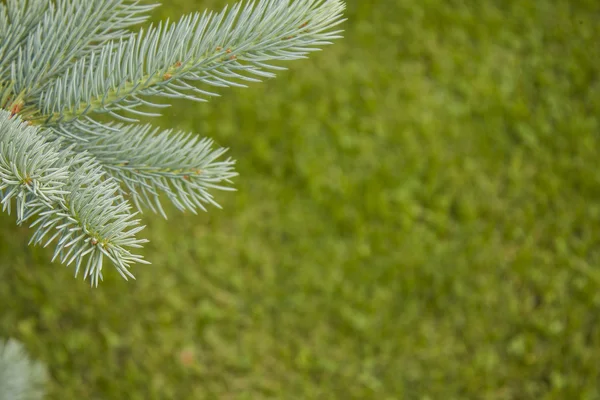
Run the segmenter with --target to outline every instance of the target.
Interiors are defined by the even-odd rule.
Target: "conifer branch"
[[[13,200],[16,202],[17,220],[20,224],[25,218],[28,207],[38,206],[42,204],[49,205],[60,200],[62,195],[66,193],[65,188],[68,182],[69,174],[68,170],[70,165],[66,161],[69,148],[61,150],[59,146],[60,142],[49,143],[45,141],[43,136],[39,135],[39,129],[28,125],[18,118],[11,119],[11,114],[0,109],[0,198],[3,210],[10,214]]]
[[[142,256],[133,253],[127,248],[140,248],[148,240],[135,238],[135,235],[145,227],[140,225],[138,220],[134,220],[130,204],[119,195],[119,185],[114,179],[107,178],[101,167],[92,159],[80,159],[77,168],[72,172],[68,188],[68,193],[62,201],[54,203],[51,207],[45,204],[41,204],[31,211],[31,215],[39,216],[29,227],[39,227],[29,242],[36,244],[45,242],[44,247],[58,238],[53,259],[58,259],[67,266],[75,262],[75,276],[77,276],[81,266],[85,264],[84,279],[90,276],[92,285],[96,286],[102,278],[103,258],[108,258],[123,278],[133,277],[128,268],[134,263],[150,264]]]
[[[49,79],[65,71],[75,60],[83,58],[110,40],[118,38],[126,33],[125,28],[144,21],[147,17],[142,14],[151,10],[156,5],[139,5],[139,0],[132,1],[128,0],[58,0],[56,4],[52,3],[48,6],[39,25],[29,33],[23,45],[11,53],[14,59],[9,58],[2,60],[4,66],[13,61],[10,78],[15,87],[15,93],[25,91],[28,97],[35,97],[47,85]]]
[[[53,130],[55,134],[62,136],[65,143],[72,143],[76,151],[87,151],[103,166],[106,172],[122,183],[126,187],[121,193],[125,196],[129,196],[140,212],[147,207],[167,218],[160,202],[160,195],[164,195],[180,210],[189,210],[195,213],[198,208],[206,212],[205,203],[220,207],[208,189],[235,190],[228,186],[224,186],[222,182],[228,183],[238,174],[233,171],[234,161],[230,159],[219,160],[228,149],[222,148],[212,149],[213,141],[207,138],[201,139],[197,136],[179,131],[167,130],[161,132],[150,125],[107,124],[102,128],[98,127],[92,132],[77,131],[70,125]]]
[[[146,240],[136,239],[134,235],[142,229],[138,220],[134,220],[130,205],[119,195],[120,189],[118,183],[104,172],[101,165],[85,151],[76,152],[73,145],[69,145],[62,139],[49,140],[49,136],[37,127],[29,126],[17,116],[13,116],[7,111],[0,110],[0,202],[6,212],[11,213],[12,204],[16,203],[17,220],[19,224],[33,217],[37,217],[30,227],[39,226],[29,243],[39,244],[45,240],[45,246],[57,239],[55,255],[66,265],[76,262],[76,276],[81,265],[85,263],[84,278],[91,277],[91,283],[95,286],[102,277],[101,273],[104,255],[108,258],[125,278],[132,276],[128,269],[131,263],[147,263],[142,257],[131,253],[127,248],[139,248]]]
[[[111,42],[100,50],[79,61],[37,98],[39,113],[30,118],[38,123],[51,124],[69,122],[92,112],[105,113],[130,123],[137,120],[122,115],[123,110],[148,115],[134,109],[146,103],[141,97],[152,95],[203,101],[218,94],[199,88],[196,84],[222,87],[233,86],[245,86],[242,81],[260,81],[256,77],[273,77],[274,73],[267,71],[285,69],[266,63],[271,61],[300,59],[339,36],[340,31],[331,31],[331,28],[342,22],[343,2],[336,0],[297,0],[293,2],[273,0],[261,0],[244,5],[236,3],[229,12],[226,7],[221,13],[190,14],[173,24],[165,23],[130,36],[116,44]]]
[[[122,121],[135,122],[135,115],[151,116],[159,114],[140,110],[140,105],[161,108],[169,105],[152,103],[149,97],[160,96],[205,101],[215,94],[204,86],[229,87],[273,77],[273,71],[285,69],[270,62],[298,59],[339,37],[339,31],[331,30],[342,21],[343,2],[339,0],[259,0],[236,4],[217,13],[189,14],[175,23],[165,23],[134,34],[126,30],[145,19],[145,14],[155,5],[143,5],[140,0],[7,0],[0,4],[0,203],[4,212],[16,211],[18,225],[28,220],[36,230],[29,243],[55,246],[54,258],[66,265],[75,264],[75,275],[82,271],[95,287],[102,278],[103,263],[108,259],[125,279],[133,276],[129,269],[133,263],[148,263],[134,251],[147,241],[135,236],[143,229],[132,207],[147,207],[166,216],[160,201],[165,197],[181,210],[206,210],[206,204],[218,205],[211,194],[213,189],[232,190],[228,185],[235,175],[233,159],[221,159],[226,149],[213,147],[213,141],[179,131],[154,129],[149,125],[98,122],[95,117],[102,112]]]

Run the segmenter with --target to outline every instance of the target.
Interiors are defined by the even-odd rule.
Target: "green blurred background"
[[[72,277],[73,269],[49,263],[53,249],[28,248],[29,230],[15,226],[14,216],[0,216],[0,336],[21,339],[32,356],[45,362],[51,372],[50,399],[600,399],[600,83],[600,3],[596,0],[445,0],[349,0],[344,39],[305,60],[292,62],[276,79],[244,89],[228,89],[205,105],[179,101],[154,123],[211,136],[238,161],[237,192],[216,193],[222,207],[194,217],[169,208],[169,221],[147,213],[145,236],[151,240],[143,253],[154,264],[133,268],[137,281],[125,282],[109,268],[99,289]],[[159,19],[226,5],[224,0],[179,0],[166,2],[152,17]]]

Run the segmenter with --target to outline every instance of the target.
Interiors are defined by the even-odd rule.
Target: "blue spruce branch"
[[[135,0],[8,0],[0,5],[0,203],[5,212],[15,211],[18,224],[28,221],[35,231],[29,243],[55,246],[54,258],[66,265],[71,265],[95,286],[102,278],[103,262],[108,259],[125,279],[132,277],[130,265],[147,262],[136,252],[147,240],[135,237],[144,228],[135,217],[145,207],[166,217],[161,200],[166,199],[182,210],[206,210],[208,204],[219,207],[212,194],[213,190],[231,190],[231,179],[236,176],[233,159],[222,159],[227,149],[214,147],[211,140],[188,133],[138,124],[137,116],[156,116],[158,112],[140,111],[140,105],[160,109],[169,105],[152,102],[153,97],[184,98],[201,102],[216,95],[209,87],[240,86],[274,76],[274,71],[285,69],[270,63],[304,58],[341,35],[334,28],[343,21],[344,2],[337,0],[262,0],[238,3],[217,13],[209,12],[188,14],[176,22],[165,22],[133,33],[129,29],[147,19],[147,12],[156,7]],[[116,122],[99,122],[96,118],[103,113],[112,116]]]

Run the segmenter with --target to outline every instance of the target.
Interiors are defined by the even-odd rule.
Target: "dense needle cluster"
[[[300,59],[339,36],[340,31],[331,29],[341,22],[344,5],[341,0],[262,0],[238,3],[217,13],[208,12],[186,15],[176,22],[165,22],[132,33],[129,29],[145,20],[155,6],[136,0],[8,0],[0,4],[0,201],[5,212],[15,211],[19,225],[27,220],[35,230],[30,243],[56,246],[54,257],[66,265],[75,264],[75,275],[81,270],[94,286],[101,279],[103,262],[108,258],[124,278],[133,277],[129,269],[132,263],[148,263],[134,251],[147,241],[135,236],[143,227],[134,215],[146,208],[165,216],[160,199],[168,199],[179,209],[195,212],[209,204],[218,206],[210,192],[214,189],[232,190],[229,185],[236,174],[233,160],[221,158],[227,149],[213,147],[213,142],[190,133],[157,129],[147,124],[140,124],[135,116],[155,116],[148,108],[162,108],[169,105],[152,102],[153,97],[185,98],[202,102],[215,95],[209,87],[244,86],[243,82],[273,77],[283,67],[270,65],[270,61]],[[114,122],[98,119],[101,114],[111,116]]]

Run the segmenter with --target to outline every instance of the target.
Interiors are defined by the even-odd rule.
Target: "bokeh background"
[[[278,78],[243,89],[228,89],[205,105],[177,100],[155,124],[197,132],[231,149],[229,155],[238,161],[237,192],[216,193],[222,207],[197,216],[169,209],[169,220],[145,213],[147,245],[143,254],[154,264],[133,268],[137,281],[125,282],[110,268],[97,290],[72,276],[74,270],[49,262],[53,250],[27,247],[30,230],[15,226],[14,216],[0,216],[0,336],[22,340],[32,356],[46,363],[52,376],[48,399],[600,399],[600,3],[596,0],[389,0],[367,1],[348,0],[344,39],[305,60],[290,62]],[[154,20],[225,6],[226,0],[169,0],[152,15]]]

